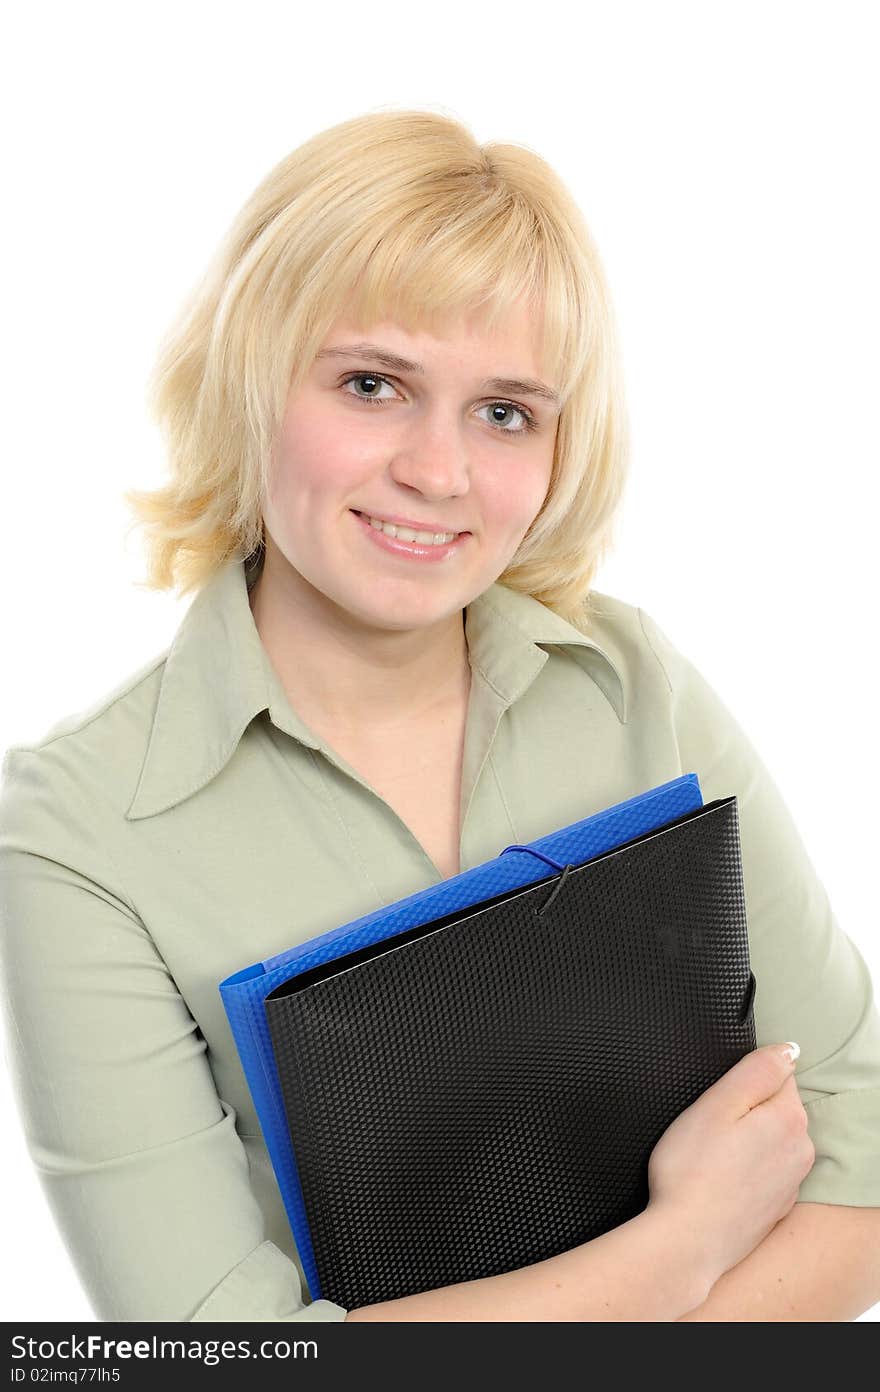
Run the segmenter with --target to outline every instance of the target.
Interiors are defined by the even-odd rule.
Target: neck
[[[427,628],[412,630],[381,630],[360,622],[301,579],[285,559],[281,568],[267,556],[248,597],[258,634],[294,709],[313,728],[330,727],[355,735],[388,734],[396,729],[412,728],[438,712],[468,701],[471,672],[462,610]]]

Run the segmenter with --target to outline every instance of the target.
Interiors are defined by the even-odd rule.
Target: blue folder
[[[510,845],[493,859],[235,973],[220,983],[219,989],[251,1093],[312,1299],[322,1297],[298,1171],[264,1007],[265,997],[278,986],[305,971],[487,899],[547,877],[548,867],[563,870],[566,864],[577,865],[704,806],[697,774],[692,771],[523,845]]]

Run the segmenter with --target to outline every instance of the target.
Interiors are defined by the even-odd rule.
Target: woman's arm
[[[872,1208],[799,1202],[749,1255],[721,1277],[703,1304],[677,1318],[685,1322],[852,1322],[880,1301],[880,1208]]]
[[[263,1214],[250,1184],[248,1158],[235,1126],[235,1113],[216,1091],[203,1037],[148,929],[128,901],[101,836],[101,821],[68,774],[63,738],[40,749],[7,751],[0,791],[0,969],[8,1054],[29,1152],[65,1243],[99,1321],[275,1320],[343,1321],[346,1311],[329,1299],[304,1303],[298,1266],[266,1237]]]
[[[880,1208],[880,1018],[870,970],[854,939],[842,930],[788,807],[758,751],[713,687],[642,609],[640,619],[666,689],[667,735],[677,747],[680,771],[698,773],[704,802],[736,794],[751,961],[757,984],[754,1011],[758,1047],[776,1040],[795,1039],[802,1048],[795,1077],[817,1157],[798,1194],[801,1203]],[[663,734],[658,717],[657,739]]]
[[[703,1254],[649,1205],[641,1214],[603,1235],[568,1252],[515,1271],[357,1309],[347,1314],[347,1321],[605,1321],[648,1322],[675,1321],[704,1302],[713,1284]]]

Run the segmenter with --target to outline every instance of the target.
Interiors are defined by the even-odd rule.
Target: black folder
[[[587,1242],[639,1214],[648,1204],[647,1166],[652,1149],[675,1118],[756,1045],[754,1018],[755,978],[751,972],[736,797],[717,800],[578,864],[301,972],[267,994],[264,1004],[323,1297],[350,1309],[523,1267]]]

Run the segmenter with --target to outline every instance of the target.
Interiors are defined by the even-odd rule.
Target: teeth
[[[405,527],[383,522],[362,513],[362,515],[372,528],[383,531],[388,535],[405,541],[428,545],[439,545],[448,543],[456,537],[458,533],[432,533],[424,531],[418,531]]]

